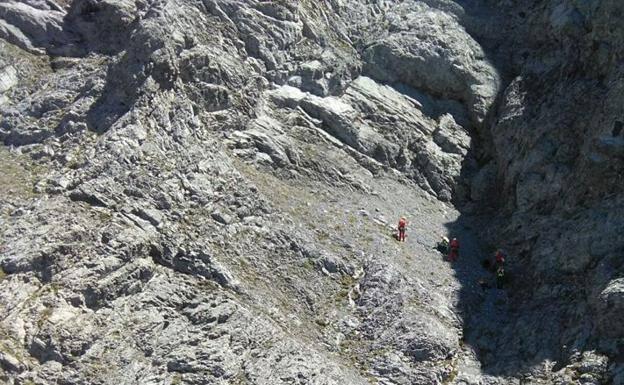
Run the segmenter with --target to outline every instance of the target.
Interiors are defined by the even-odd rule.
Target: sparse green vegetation
[[[16,358],[21,359],[23,356],[11,346],[7,343],[11,342],[15,344],[7,332],[3,330],[1,334],[0,334],[2,337],[2,341],[0,341],[0,352],[5,352]]]
[[[243,371],[241,371],[237,373],[237,375],[233,378],[232,379],[232,384],[237,385],[245,385],[249,383],[245,374]]]
[[[111,221],[113,217],[112,213],[107,210],[103,209],[99,209],[97,212],[98,217],[101,222],[106,223]]]
[[[349,290],[347,289],[343,289],[339,290],[336,296],[336,297],[339,302],[342,301],[346,300],[348,297]]]
[[[355,281],[352,276],[348,275],[342,275],[340,278],[340,282],[343,287],[347,287],[349,288],[355,284]]]
[[[55,296],[58,295],[59,292],[61,288],[61,286],[60,284],[56,282],[53,282],[48,285],[49,289]]]
[[[42,167],[33,165],[30,160],[22,156],[11,153],[7,148],[2,146],[0,149],[0,163],[2,163],[2,171],[0,174],[0,197],[5,198],[30,199],[37,195],[33,190],[34,184],[34,176],[43,172]]]
[[[37,322],[37,327],[42,328],[44,324],[48,321],[53,312],[52,308],[46,306],[44,310],[41,313],[39,318]]]
[[[451,368],[451,370],[446,378],[444,379],[443,384],[445,385],[454,383],[454,381],[458,374],[458,370],[456,360],[457,362],[457,355],[453,356],[455,357],[449,359],[445,361],[440,361],[441,366],[442,365],[449,364]]]
[[[318,230],[316,234],[318,240],[321,241],[327,241],[330,237],[329,231],[328,233],[327,231],[320,229],[322,230]]]
[[[373,243],[374,239],[374,237],[372,235],[368,234],[363,237],[364,244],[365,243],[369,245]]]
[[[303,267],[310,270],[314,270],[315,269],[315,265],[314,261],[310,259],[306,259],[303,264]]]
[[[458,372],[458,369],[453,365],[448,377],[444,380],[443,385],[452,384],[457,376]]]

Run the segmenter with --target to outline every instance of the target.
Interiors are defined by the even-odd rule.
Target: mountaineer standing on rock
[[[496,275],[496,286],[498,289],[502,289],[505,279],[505,269],[504,271],[505,256],[503,252],[499,249],[496,253],[495,257]]]
[[[499,266],[496,270],[496,286],[498,289],[502,289],[505,281],[505,271],[503,266]]]
[[[457,259],[459,255],[459,242],[457,238],[453,238],[450,243],[450,251],[448,255],[448,260],[451,262],[455,262]]]
[[[398,224],[398,234],[397,239],[402,242],[406,241],[405,240],[406,234],[407,221],[405,217],[401,217]]]

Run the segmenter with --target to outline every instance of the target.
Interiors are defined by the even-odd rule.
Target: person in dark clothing
[[[503,266],[498,266],[496,272],[496,286],[498,289],[502,289],[504,285],[505,281],[505,271]]]
[[[436,249],[442,254],[445,256],[448,255],[449,251],[449,247],[450,247],[448,238],[446,237],[442,237],[441,241],[436,245]]]
[[[452,262],[455,262],[459,256],[459,241],[455,238],[453,238],[450,243],[450,251],[448,255],[448,260]]]
[[[495,257],[496,285],[498,289],[502,289],[506,279],[505,270],[505,261],[506,257],[504,253],[500,249],[496,251]]]

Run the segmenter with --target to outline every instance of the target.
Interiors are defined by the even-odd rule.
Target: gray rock
[[[25,366],[16,358],[6,352],[0,352],[0,366],[8,372],[21,372],[25,370]]]
[[[624,384],[624,366],[616,364],[614,369],[613,382],[614,385],[619,385]]]
[[[472,179],[470,189],[470,197],[473,201],[482,202],[486,202],[490,201],[496,197],[496,188],[495,190],[497,172],[495,164],[489,163],[480,169],[477,175]]]
[[[420,384],[621,383],[620,279],[624,201],[622,195],[622,34],[620,1],[507,2],[428,0],[413,2],[339,0],[287,2],[221,0],[119,1],[0,1],[0,214],[0,319],[2,381],[9,383],[90,383]],[[480,264],[493,247],[507,250],[509,280],[501,290],[487,285],[495,280]],[[443,236],[460,237],[461,259],[450,265],[431,247]],[[408,214],[411,224],[406,243],[396,243],[387,219]]]
[[[65,14],[62,10],[58,10],[40,9],[27,3],[14,1],[8,1],[0,4],[0,16],[3,22],[4,28],[0,27],[1,36],[5,39],[25,49],[37,52],[33,47],[40,46],[47,47],[60,44],[66,41],[62,29],[63,18]]]
[[[18,77],[16,69],[12,66],[8,66],[0,70],[0,93],[6,92],[18,84]]]
[[[498,92],[500,81],[498,73],[487,60],[482,49],[465,31],[453,16],[418,2],[416,6],[402,5],[389,16],[390,32],[380,39],[371,41],[371,45],[364,51],[365,71],[372,77],[388,82],[398,82],[405,83],[417,89],[421,89],[443,97],[464,100],[475,123],[482,124]],[[443,46],[436,43],[444,40]]]
[[[227,225],[231,224],[233,219],[231,215],[218,211],[211,213],[211,217],[216,221],[222,224]]]
[[[596,304],[597,316],[599,325],[604,334],[615,337],[621,337],[624,333],[621,323],[621,315],[624,310],[624,278],[619,278],[609,282],[605,289],[601,292]]]

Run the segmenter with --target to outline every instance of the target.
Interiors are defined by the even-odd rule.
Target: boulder
[[[6,66],[0,70],[0,94],[8,91],[16,85],[18,84],[18,77],[17,70],[12,66]]]
[[[397,7],[391,15],[389,32],[372,40],[364,52],[363,57],[365,62],[364,71],[367,75],[384,82],[393,83],[404,83],[439,97],[461,100],[467,107],[475,124],[482,125],[498,93],[500,86],[500,78],[496,69],[491,65],[482,49],[457,21],[453,16],[419,2],[413,8],[405,3]]]
[[[23,364],[16,358],[7,352],[0,352],[0,366],[8,372],[22,372],[27,367]]]

